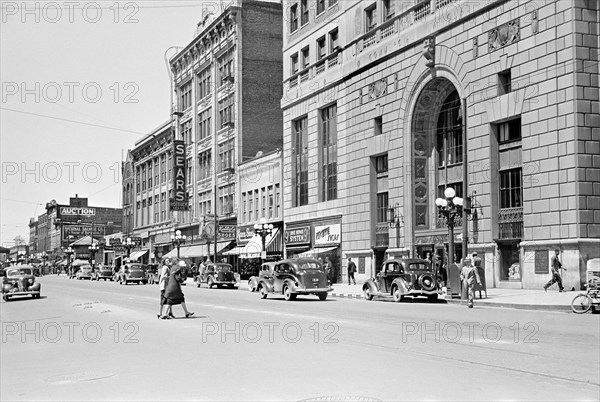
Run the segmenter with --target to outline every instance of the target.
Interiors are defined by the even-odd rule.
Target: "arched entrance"
[[[429,252],[430,257],[437,256],[442,265],[447,259],[448,234],[445,222],[437,217],[435,199],[442,196],[445,188],[450,186],[454,188],[458,197],[463,197],[462,169],[463,155],[463,141],[462,136],[463,122],[460,95],[451,81],[446,78],[438,77],[427,83],[418,96],[413,111],[410,128],[412,160],[412,200],[410,200],[413,216],[414,256],[425,259]],[[460,242],[455,242],[455,262],[460,259],[462,252]]]

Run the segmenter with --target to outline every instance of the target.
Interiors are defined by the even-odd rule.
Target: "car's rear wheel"
[[[289,286],[285,286],[283,290],[284,297],[286,301],[288,301],[292,300],[292,294],[291,290]]]
[[[258,288],[258,290],[260,294],[261,299],[266,299],[268,294],[267,290],[266,290],[265,286],[259,285]]]
[[[438,294],[432,294],[427,296],[429,303],[436,303],[438,299]]]
[[[8,302],[9,300],[9,296],[5,294],[4,296],[3,294],[3,297],[4,301]]]
[[[252,282],[253,281],[248,281],[248,287],[250,292],[254,292],[255,290],[254,286]]]
[[[209,276],[207,283],[207,284],[210,290],[214,285],[214,281],[211,276],[210,278]]]
[[[399,286],[395,286],[392,288],[392,292],[393,300],[396,302],[400,302],[402,299],[403,298],[399,288]]]
[[[321,293],[319,294],[318,295],[320,301],[325,301],[327,298],[327,293]]]
[[[365,287],[363,290],[363,293],[365,300],[370,301],[373,299],[373,295],[369,287]]]

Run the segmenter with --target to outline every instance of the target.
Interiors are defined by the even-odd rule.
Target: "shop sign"
[[[330,225],[320,226],[315,226],[314,246],[332,244],[340,244],[341,238],[341,224],[334,224]]]
[[[140,237],[136,237],[132,236],[128,238],[132,239],[131,240],[131,242],[135,243],[135,246],[141,246],[142,242],[142,238]]]
[[[85,216],[92,216],[96,214],[95,208],[87,207],[69,207],[65,206],[60,208],[60,213],[61,215],[72,216],[84,215]]]
[[[310,243],[310,226],[302,226],[304,227],[291,228],[285,229],[285,234],[284,241],[286,245],[299,244],[303,244]]]
[[[236,226],[234,225],[219,225],[218,228],[218,240],[235,240],[236,238]]]
[[[71,235],[77,237],[82,237],[87,236],[92,234],[92,225],[65,225],[63,230],[63,234],[65,239]],[[104,226],[93,226],[93,236],[102,236],[104,233]]]
[[[240,243],[244,243],[249,241],[254,237],[255,233],[253,227],[254,226],[246,226],[244,227],[240,227],[238,231],[238,242]]]
[[[183,140],[173,140],[173,152],[174,156],[173,161],[173,198],[170,199],[170,210],[175,211],[185,211],[189,210],[189,205],[187,192],[186,163],[187,159],[186,154],[185,144]]]
[[[110,238],[109,240],[109,244],[112,246],[121,245],[122,243],[121,238]]]

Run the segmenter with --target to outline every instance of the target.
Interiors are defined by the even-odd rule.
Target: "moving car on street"
[[[200,273],[193,279],[197,283],[197,287],[200,287],[204,283],[210,288],[216,285],[219,289],[223,286],[227,286],[231,288],[237,287],[238,279],[234,273],[230,264],[224,263],[208,263]]]
[[[99,265],[96,269],[94,273],[94,279],[98,281],[101,279],[105,280],[104,281],[108,280],[113,281],[113,270],[112,266],[108,265]]]
[[[159,265],[157,264],[150,264],[148,265],[147,266],[146,272],[147,282],[149,284],[158,284],[159,280]]]
[[[3,299],[8,302],[11,297],[26,296],[31,295],[33,299],[40,298],[41,294],[41,283],[36,282],[33,267],[28,265],[21,265],[17,266],[9,267],[5,269],[5,275],[2,279],[2,287]]]
[[[145,284],[147,283],[146,272],[146,265],[139,263],[130,263],[122,265],[121,270],[117,273],[117,282],[122,285],[126,285],[131,282]]]
[[[319,261],[311,258],[304,258],[300,259],[291,259],[279,261],[275,264],[272,275],[266,274],[261,277],[258,282],[257,289],[264,300],[270,294],[284,295],[285,300],[295,300],[298,295],[306,295],[313,294],[318,296],[321,301],[326,300],[328,293],[334,289],[328,284],[327,273]]]
[[[261,277],[265,275],[273,275],[273,270],[277,262],[266,262],[261,265],[261,268],[258,274],[249,278],[248,283],[249,292],[253,292],[257,291],[257,287]]]
[[[388,259],[383,263],[382,270],[378,273],[376,278],[369,279],[363,286],[363,293],[366,300],[372,300],[374,296],[391,296],[397,303],[407,296],[426,296],[430,302],[436,302],[439,294],[439,287],[435,277],[435,273],[428,260],[420,259]]]
[[[87,264],[89,265],[81,265],[76,273],[76,278],[77,280],[86,279],[92,280],[94,277],[94,271],[91,265]]]

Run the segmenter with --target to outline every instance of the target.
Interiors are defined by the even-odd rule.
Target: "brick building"
[[[339,262],[346,254],[357,258],[358,278],[372,277],[386,256],[437,254],[443,263],[448,262],[448,229],[434,202],[451,186],[472,213],[455,219],[456,258],[476,250],[484,262],[487,287],[539,288],[549,279],[549,261],[555,247],[561,250],[566,287],[580,287],[587,260],[600,256],[600,125],[598,60],[600,13],[597,1],[484,1],[434,0],[414,1],[380,0],[372,1],[301,0],[284,2],[284,95],[282,99],[284,118],[284,168],[291,178],[284,187],[285,228],[309,230],[305,244],[313,249],[320,245],[318,235],[324,228],[342,237],[334,252]],[[390,226],[392,213],[402,225],[398,230]]]
[[[173,119],[138,141],[130,152],[123,172],[131,172],[124,184],[124,192],[127,196],[128,233],[141,238],[142,248],[156,252],[157,257],[166,255],[172,249],[171,238],[175,230],[180,230],[188,239],[181,249],[181,257],[197,258],[208,255],[208,242],[215,237],[214,223],[216,213],[218,224],[236,227],[238,211],[236,197],[239,180],[237,172],[238,164],[256,155],[258,151],[268,152],[281,147],[282,114],[280,108],[282,72],[282,6],[278,1],[231,1],[216,10],[216,4],[207,4],[193,40],[170,59],[173,83]],[[175,210],[176,186],[173,182],[174,143],[182,140],[185,148],[184,189],[187,210]],[[221,236],[222,231],[217,230],[220,251],[232,247],[235,237]]]

